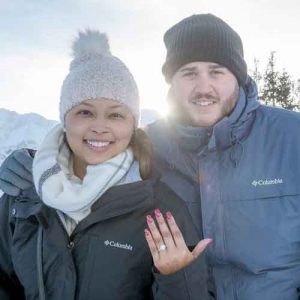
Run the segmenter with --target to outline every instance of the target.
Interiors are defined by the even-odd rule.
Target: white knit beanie
[[[138,127],[139,117],[139,96],[137,86],[132,74],[121,60],[111,54],[108,39],[105,33],[101,33],[93,30],[86,30],[83,32],[79,32],[78,36],[75,40],[72,47],[74,58],[70,65],[70,70],[62,85],[60,101],[60,118],[63,123],[67,112],[80,103],[85,100],[105,98],[104,99],[116,100],[126,105],[131,111],[135,118],[135,123]]]

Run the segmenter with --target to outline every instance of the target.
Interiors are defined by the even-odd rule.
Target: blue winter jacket
[[[195,225],[203,231],[204,237],[214,238],[214,243],[207,251],[209,262],[211,280],[214,284],[214,292],[218,300],[298,300],[297,289],[300,284],[300,186],[298,182],[300,175],[300,114],[286,110],[260,105],[257,100],[256,84],[252,80],[240,92],[240,98],[232,114],[218,122],[211,131],[199,128],[187,128],[183,130],[172,121],[161,120],[148,126],[148,133],[155,146],[156,156],[156,166],[162,176],[163,181],[185,200],[192,214]]]

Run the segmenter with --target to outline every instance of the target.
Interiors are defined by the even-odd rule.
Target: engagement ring
[[[167,247],[165,246],[167,245],[163,244],[159,246],[158,250],[159,252],[164,251],[165,251]]]

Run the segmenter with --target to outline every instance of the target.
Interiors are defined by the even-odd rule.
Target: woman
[[[200,255],[211,240],[207,239],[199,242],[199,237],[184,202],[157,179],[148,180],[151,173],[151,146],[142,130],[137,129],[139,117],[139,100],[137,88],[133,77],[122,61],[111,55],[106,35],[90,30],[79,34],[73,45],[74,58],[70,66],[70,71],[63,83],[60,102],[60,123],[51,130],[36,153],[33,165],[34,188],[25,191],[18,197],[4,195],[0,202],[0,299],[7,299],[129,299],[164,299],[207,299],[204,259]],[[188,247],[195,247],[191,253]]]

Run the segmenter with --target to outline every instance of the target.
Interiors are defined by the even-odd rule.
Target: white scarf
[[[132,150],[130,148],[114,157],[104,162],[97,165],[90,165],[87,167],[86,174],[82,181],[72,174],[72,156],[68,146],[65,141],[62,125],[58,124],[49,132],[40,147],[36,153],[33,164],[33,178],[36,189],[43,202],[47,205],[61,211],[78,223],[90,213],[92,204],[108,189],[113,186],[124,182],[127,174],[134,161]]]

